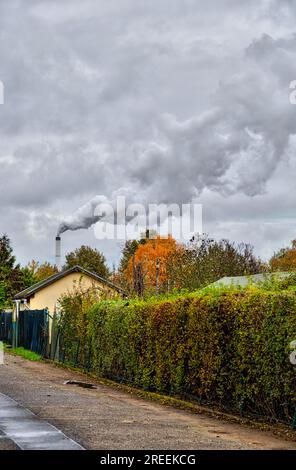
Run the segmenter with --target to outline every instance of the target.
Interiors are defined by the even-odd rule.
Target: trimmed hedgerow
[[[296,407],[296,368],[291,365],[289,359],[289,343],[296,338],[296,293],[289,290],[275,291],[252,288],[246,290],[209,290],[170,299],[143,301],[104,301],[93,304],[82,296],[64,298],[61,322],[61,343],[65,360],[73,360],[101,376],[119,380],[148,390],[188,397],[239,413],[250,413],[287,422],[291,419]]]

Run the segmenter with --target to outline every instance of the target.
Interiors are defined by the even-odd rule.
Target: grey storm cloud
[[[11,216],[5,215],[2,230],[12,234],[22,255],[27,240],[43,236],[46,245],[46,232],[55,233],[60,222],[70,219],[77,209],[100,193],[112,200],[118,194],[126,195],[131,202],[183,202],[209,200],[208,193],[219,198],[219,219],[223,220],[229,202],[234,196],[243,201],[247,221],[255,200],[265,195],[267,201],[280,183],[276,172],[288,173],[295,148],[295,108],[289,104],[289,83],[296,78],[296,65],[295,5],[287,0],[269,0],[242,2],[235,0],[212,0],[206,3],[200,0],[131,1],[58,0],[2,0],[0,7],[0,79],[5,83],[5,105],[0,106],[0,188],[2,212],[9,208]],[[15,217],[19,217],[22,226],[16,229]]]

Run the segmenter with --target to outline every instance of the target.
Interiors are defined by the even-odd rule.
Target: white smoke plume
[[[81,229],[88,229],[93,225],[100,221],[115,223],[119,218],[128,222],[132,220],[135,216],[125,216],[124,207],[120,208],[115,200],[113,201],[102,195],[97,195],[75,211],[72,215],[66,217],[60,224],[58,228],[57,235],[58,236],[69,230],[74,231]]]
[[[111,208],[112,204],[106,197],[102,195],[98,195],[93,198],[85,204],[79,208],[71,215],[65,218],[58,227],[57,236],[69,230],[75,231],[81,229],[87,229],[97,222],[102,219],[107,220],[112,214]],[[96,209],[99,204],[104,204],[104,207],[110,207],[110,213],[105,213],[105,215],[96,215]]]

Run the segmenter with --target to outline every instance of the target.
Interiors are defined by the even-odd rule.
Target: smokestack
[[[58,271],[61,271],[61,238],[60,236],[56,236],[55,242],[56,240],[55,249],[55,263],[57,267]]]

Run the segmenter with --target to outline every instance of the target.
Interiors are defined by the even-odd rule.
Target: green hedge
[[[97,375],[122,381],[149,390],[191,398],[235,412],[257,414],[264,417],[289,422],[294,414],[296,406],[296,367],[291,365],[289,359],[289,343],[296,338],[296,296],[294,292],[285,291],[279,292],[265,291],[253,288],[245,291],[210,291],[169,300],[141,302],[105,301],[93,305],[81,297],[63,299],[64,312],[61,319],[62,342],[65,360],[77,360],[79,364],[92,369]]]

